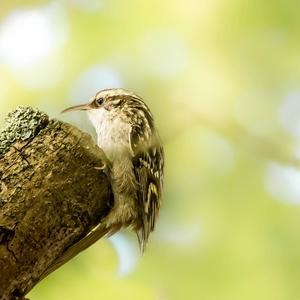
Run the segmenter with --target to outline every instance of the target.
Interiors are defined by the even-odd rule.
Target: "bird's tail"
[[[38,282],[42,280],[61,266],[70,260],[78,254],[89,247],[101,238],[108,234],[110,234],[111,230],[111,229],[106,227],[105,225],[99,224],[95,229],[90,232],[84,237],[76,243],[65,250],[60,257],[55,260],[46,270],[39,279],[39,281]]]

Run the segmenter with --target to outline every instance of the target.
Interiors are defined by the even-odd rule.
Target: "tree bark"
[[[9,151],[0,156],[0,300],[22,299],[42,277],[46,269],[69,248],[84,237],[90,230],[94,228],[109,211],[112,205],[113,201],[109,178],[100,168],[106,163],[106,158],[101,149],[97,147],[89,135],[68,124],[54,120],[50,120],[29,139],[16,141],[9,147]]]

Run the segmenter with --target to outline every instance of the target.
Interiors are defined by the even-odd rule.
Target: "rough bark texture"
[[[4,154],[0,155],[0,299],[22,299],[32,288],[50,264],[54,261],[69,247],[79,240],[95,227],[108,212],[112,203],[112,195],[109,180],[103,171],[96,168],[103,166],[105,159],[103,152],[95,145],[90,136],[67,124],[55,120],[47,121],[37,129],[29,139],[15,141]]]

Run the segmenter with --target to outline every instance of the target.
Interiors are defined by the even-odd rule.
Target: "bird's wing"
[[[141,250],[144,251],[150,232],[154,230],[155,224],[160,206],[161,196],[162,192],[164,159],[163,149],[156,133],[151,131],[150,127],[147,129],[140,126],[133,126],[130,133],[130,142],[133,159],[133,165],[136,179],[139,187],[137,193],[137,198],[140,209],[139,214],[141,224],[141,228],[137,232]]]

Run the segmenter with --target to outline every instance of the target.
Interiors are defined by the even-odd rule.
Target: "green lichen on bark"
[[[28,108],[22,108],[11,114],[5,128],[5,132],[14,129],[18,139],[29,139],[24,142],[16,141],[4,155],[0,155],[0,300],[24,299],[26,294],[55,267],[48,267],[63,261],[59,259],[67,253],[67,260],[77,254],[76,249],[82,249],[73,246],[86,237],[88,233],[98,226],[112,208],[114,202],[109,175],[98,169],[108,164],[105,155],[89,135],[70,125],[56,120],[50,120],[41,131],[38,126],[48,122],[47,116]],[[34,130],[38,130],[38,134],[32,135]],[[18,126],[23,127],[21,131]]]
[[[46,127],[49,122],[49,117],[44,113],[38,110],[31,107],[27,107],[19,106],[13,111],[9,114],[5,121],[4,128],[0,132],[0,156],[6,153],[9,149],[11,145],[17,141],[25,141],[29,139],[34,137],[40,130]]]

